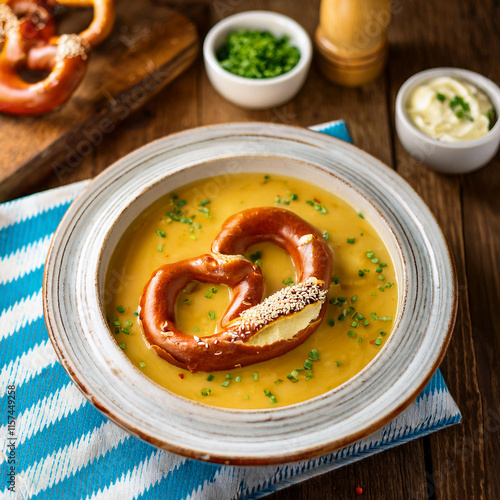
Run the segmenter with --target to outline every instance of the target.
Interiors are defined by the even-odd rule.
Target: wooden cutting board
[[[21,117],[0,115],[0,202],[22,194],[53,173],[57,176],[62,176],[70,169],[76,168],[83,158],[91,153],[93,149],[125,119],[188,67],[197,57],[199,46],[197,31],[193,23],[185,16],[165,6],[137,0],[118,0],[116,9],[117,13],[113,31],[107,40],[91,52],[86,74],[81,84],[68,102],[59,110],[37,117]],[[89,24],[93,10],[69,9],[56,18],[61,32],[79,32]]]

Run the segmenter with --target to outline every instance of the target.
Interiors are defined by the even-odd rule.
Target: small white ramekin
[[[289,17],[271,11],[248,11],[227,17],[215,25],[208,33],[203,44],[203,53],[207,75],[214,88],[227,100],[241,107],[249,109],[266,109],[281,105],[289,101],[299,92],[305,81],[312,60],[312,46],[310,38],[302,26]],[[277,77],[262,79],[254,79],[242,77],[231,73],[222,68],[216,57],[216,52],[223,44],[231,33],[241,29],[268,31],[279,38],[287,34],[290,39],[290,44],[298,48],[301,57],[297,65],[288,72]]]
[[[496,154],[500,145],[500,119],[486,135],[474,140],[452,143],[440,141],[432,138],[420,131],[410,118],[407,112],[408,99],[414,90],[423,83],[436,77],[451,76],[467,81],[476,86],[488,96],[498,116],[500,112],[500,88],[492,81],[477,73],[463,69],[443,67],[426,70],[414,75],[404,83],[397,94],[395,110],[395,116],[396,130],[400,141],[409,154],[420,160],[434,170],[447,174],[462,174],[476,170],[488,163]]]

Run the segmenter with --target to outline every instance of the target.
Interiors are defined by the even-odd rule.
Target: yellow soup
[[[140,215],[123,236],[111,260],[106,283],[106,311],[110,327],[117,342],[134,365],[147,376],[168,390],[195,401],[221,407],[241,409],[273,408],[300,402],[331,390],[354,376],[375,357],[389,337],[397,314],[398,293],[394,266],[387,248],[368,220],[345,201],[312,184],[284,176],[257,174],[234,174],[198,181],[164,197]],[[143,338],[137,312],[142,291],[154,271],[162,265],[209,253],[212,242],[228,217],[244,209],[257,206],[274,206],[287,209],[301,216],[321,232],[334,253],[334,270],[328,298],[329,303],[323,322],[307,341],[289,353],[271,360],[230,371],[192,373],[174,366],[159,357]],[[214,334],[220,326],[218,322],[231,299],[228,287],[193,283],[178,297],[176,319],[177,325],[186,333],[201,337]],[[291,259],[284,250],[270,243],[261,243],[250,248],[245,256],[262,267],[267,296],[297,280]]]

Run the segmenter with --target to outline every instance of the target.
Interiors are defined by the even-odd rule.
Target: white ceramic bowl
[[[253,109],[266,109],[281,105],[289,101],[299,92],[306,78],[312,58],[312,46],[310,38],[302,26],[289,17],[269,11],[249,11],[237,14],[224,19],[215,25],[206,36],[203,46],[203,53],[207,75],[211,83],[220,94],[229,101],[244,108]],[[242,77],[231,73],[223,69],[216,57],[216,52],[224,43],[230,34],[241,29],[246,29],[268,31],[279,38],[287,34],[290,38],[290,44],[298,48],[301,55],[300,59],[296,66],[286,73],[277,77],[262,79],[254,79]]]
[[[193,458],[223,463],[257,465],[294,461],[320,455],[350,444],[368,435],[392,419],[414,400],[430,379],[442,359],[453,328],[457,306],[456,284],[452,261],[446,243],[432,214],[410,186],[393,171],[374,158],[349,144],[299,127],[258,123],[234,123],[193,129],[158,140],[128,155],[98,176],[70,207],[57,230],[46,262],[44,280],[44,310],[49,334],[63,366],[91,403],[106,415],[131,433],[157,446]],[[107,325],[102,305],[106,290],[105,274],[112,254],[125,230],[140,213],[162,196],[196,179],[237,172],[279,173],[312,182],[346,199],[370,221],[385,241],[395,264],[400,294],[395,329],[375,359],[358,374],[334,390],[301,403],[281,408],[258,410],[228,410],[193,402],[163,389],[140,372],[120,349]]]
[[[413,156],[435,170],[447,174],[457,174],[470,172],[487,164],[496,154],[500,145],[500,119],[496,122],[495,126],[483,137],[473,140],[454,143],[443,142],[432,138],[420,131],[413,123],[407,113],[408,100],[414,89],[423,83],[434,78],[444,76],[454,76],[469,82],[476,86],[488,96],[498,116],[500,112],[500,88],[490,80],[477,73],[463,69],[443,67],[426,70],[414,75],[404,83],[397,94],[395,110],[395,116],[396,128],[399,139],[406,150]]]

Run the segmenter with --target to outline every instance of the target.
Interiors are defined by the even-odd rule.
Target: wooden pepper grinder
[[[384,68],[387,58],[388,47],[386,35],[386,31],[391,19],[391,0],[322,0],[320,10],[320,23],[315,34],[315,43],[318,50],[318,64],[323,74],[331,81],[341,86],[352,87],[360,86],[376,78]]]

